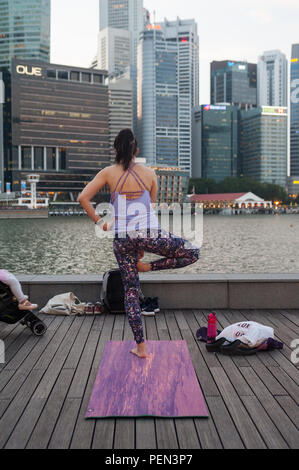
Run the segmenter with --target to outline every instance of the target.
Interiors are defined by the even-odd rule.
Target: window
[[[56,70],[48,69],[47,72],[47,76],[48,78],[52,78],[56,79]]]
[[[66,148],[59,148],[59,155],[60,169],[62,170],[66,170]]]
[[[69,76],[69,75],[67,71],[63,71],[59,70],[58,73],[58,79],[67,80],[68,80]]]
[[[11,168],[13,169],[17,169],[19,168],[18,155],[18,148],[17,146],[13,146],[12,151],[12,164]]]
[[[21,165],[22,169],[27,170],[32,170],[31,147],[22,147],[21,152]]]
[[[94,83],[101,84],[103,84],[103,79],[102,75],[94,74]]]
[[[56,170],[56,148],[48,148],[46,149],[47,161],[47,169],[48,171],[52,170]]]
[[[76,81],[80,81],[80,73],[75,71],[71,71],[70,78],[71,80]]]
[[[34,169],[37,170],[43,170],[44,166],[43,147],[35,147],[34,150]]]
[[[91,74],[89,73],[84,73],[83,71],[82,76],[82,81],[85,82],[86,82],[90,83],[91,81]]]

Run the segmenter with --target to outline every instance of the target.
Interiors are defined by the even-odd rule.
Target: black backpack
[[[104,274],[102,287],[101,292],[101,302],[105,309],[109,313],[125,313],[124,302],[124,289],[120,271],[119,269],[109,271]],[[140,290],[140,300],[141,302],[144,298]]]

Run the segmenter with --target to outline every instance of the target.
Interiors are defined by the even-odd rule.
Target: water
[[[102,273],[109,269],[117,267],[112,248],[112,241],[108,239],[97,239],[95,235],[93,223],[86,218],[68,218],[61,217],[37,220],[0,220],[0,267],[19,274],[91,274]],[[204,241],[199,262],[179,271],[184,273],[299,273],[299,215],[260,216],[238,216],[232,217],[210,216],[204,217]],[[151,255],[146,255],[145,261],[156,259]],[[169,273],[175,274],[176,270]]]

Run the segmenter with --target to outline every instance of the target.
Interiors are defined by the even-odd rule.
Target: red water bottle
[[[207,343],[211,343],[215,342],[217,335],[217,317],[215,313],[211,313],[208,317],[208,324],[207,339]]]

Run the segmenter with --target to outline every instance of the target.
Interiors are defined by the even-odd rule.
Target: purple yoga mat
[[[152,356],[148,359],[141,359],[131,354],[130,350],[137,346],[134,342],[113,342],[107,342],[88,406],[85,418],[140,417],[148,416],[165,418],[176,417],[208,417],[208,413],[203,396],[193,366],[187,345],[185,341],[147,341],[147,352]]]

